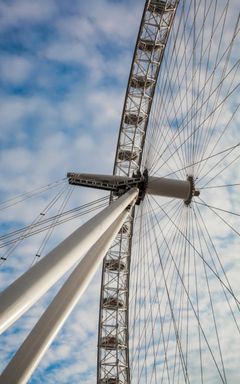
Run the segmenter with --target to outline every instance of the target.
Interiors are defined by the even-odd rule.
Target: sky
[[[139,1],[82,1],[48,0],[38,1],[28,0],[2,1],[0,3],[0,106],[1,124],[0,135],[1,151],[0,155],[1,201],[25,192],[63,179],[68,171],[112,173],[112,169],[125,90],[140,17],[143,6]],[[98,318],[99,276],[83,297],[82,305],[72,314],[58,338],[44,358],[31,379],[31,383],[53,382],[70,383],[82,381],[92,383],[96,374],[96,333]],[[1,342],[1,370],[24,339],[57,288],[34,307],[6,333]],[[1,228],[3,233],[8,229],[26,225],[44,208],[49,195],[16,205],[12,210],[3,211]],[[32,249],[37,249],[33,238],[26,246],[21,246],[1,277],[1,290],[23,272],[21,265],[25,260],[29,266],[33,259]],[[76,227],[75,223],[59,231],[55,242],[59,241]],[[99,195],[91,192],[82,192],[81,203]],[[77,206],[81,192],[76,192],[72,200],[71,207]],[[87,312],[82,309],[89,307]]]
[[[86,1],[46,0],[0,0],[0,181],[0,202],[12,197],[57,182],[54,186],[42,194],[0,211],[1,220],[0,229],[2,233],[27,225],[38,217],[56,193],[67,197],[68,189],[61,193],[67,172],[112,173],[119,126],[129,72],[144,1],[134,0],[90,0]],[[100,270],[82,298],[81,302],[71,315],[44,357],[30,380],[30,384],[47,383],[94,383],[96,376],[96,364],[98,313],[98,304],[100,288]],[[4,368],[67,276],[62,280],[6,332],[1,337],[0,352],[1,356],[0,371]],[[40,234],[22,242],[16,250],[10,254],[6,263],[2,263],[0,275],[0,290],[8,285],[36,260],[36,254],[44,237]],[[224,231],[220,225],[216,229],[216,219],[209,214],[207,218],[210,229],[216,238],[216,242],[229,254],[233,254],[232,263],[225,261],[234,285],[237,288],[238,276],[234,268],[237,256],[237,244],[229,238],[224,242]],[[64,208],[69,209],[106,195],[100,192],[74,189],[70,200]],[[43,251],[43,255],[84,221],[82,217],[64,226],[60,226]],[[227,190],[220,195],[218,203],[228,209],[239,209],[235,196]],[[229,180],[237,180],[237,170],[228,170]],[[215,205],[215,193],[210,191],[209,201]],[[229,107],[222,120],[222,125],[232,111]],[[51,214],[61,209],[61,200],[54,210],[48,209]],[[218,309],[224,319],[225,313],[217,300]],[[233,144],[232,137],[227,137],[226,147]],[[202,296],[202,308],[206,304]],[[236,384],[234,373],[232,384]],[[228,334],[235,336],[231,329]],[[236,226],[237,221],[231,221]]]

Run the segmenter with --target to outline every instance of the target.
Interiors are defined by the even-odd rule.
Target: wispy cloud
[[[65,177],[67,171],[111,173],[113,165],[119,125],[131,60],[144,2],[135,0],[127,1],[96,0],[67,2],[63,1],[43,0],[39,2],[28,0],[13,0],[9,2],[2,1],[0,5],[0,117],[0,132],[1,150],[0,155],[1,201]],[[96,379],[98,308],[100,285],[100,271],[43,359],[30,381],[32,383],[94,383]],[[1,336],[1,370],[17,349],[67,276],[31,309],[9,330]],[[208,229],[218,247],[233,288],[237,291],[239,278],[236,269],[239,247],[235,238],[229,241],[230,231],[226,230],[220,219],[206,209],[206,214]],[[28,224],[37,218],[62,185],[40,196],[22,202],[1,213],[2,223],[0,227],[2,233]],[[0,276],[1,289],[3,289],[26,269],[33,261],[43,238],[41,234],[21,243],[7,260]],[[222,296],[218,295],[220,286],[213,283],[212,287],[219,323],[225,327],[224,352],[232,360],[229,364],[231,384],[237,382],[239,375],[235,373],[238,354],[237,347],[233,349],[234,332],[232,326],[224,323],[229,310],[222,302]],[[208,191],[208,203],[214,206],[217,198],[219,206],[239,212],[239,204],[235,192],[225,189],[220,193],[213,190]],[[95,191],[80,190],[76,188],[66,209],[91,201],[103,195]],[[44,253],[84,221],[79,218],[57,229],[55,238],[51,240]],[[223,139],[219,147],[232,145],[238,132],[239,119],[236,115],[234,135]],[[223,128],[232,113],[233,103],[226,109],[219,122],[219,130]],[[209,310],[209,299],[200,294],[199,307],[202,314]],[[191,332],[191,340],[193,361],[198,347],[196,333]],[[228,180],[237,180],[239,171],[235,168],[228,168]],[[212,319],[206,316],[204,326],[212,339]],[[161,172],[168,174],[175,164],[171,157]],[[178,91],[175,78],[171,83],[173,92],[185,93],[185,85]],[[176,344],[170,339],[169,350],[173,362]],[[238,227],[237,219],[224,215],[225,219],[234,227]],[[206,284],[202,264],[199,283]],[[216,378],[209,369],[209,382],[216,382]],[[169,113],[169,117],[176,124],[173,108]],[[220,175],[217,183],[222,184],[226,178]],[[164,131],[168,128],[165,120],[161,127]],[[160,221],[165,224],[164,215],[158,215]],[[150,351],[147,359],[150,366],[152,356]],[[238,1],[234,1],[232,9],[238,8]],[[187,105],[182,103],[182,110],[186,113]],[[170,313],[164,327],[169,327]],[[206,34],[210,32],[210,25],[206,25]],[[136,323],[136,333],[141,328]],[[139,323],[144,320],[141,312]],[[204,364],[208,365],[207,353]],[[200,79],[204,78],[203,67]],[[59,210],[59,205],[50,214]],[[218,48],[212,46],[212,53]],[[143,283],[141,290],[147,289]],[[166,224],[166,237],[169,230]],[[177,98],[176,105],[181,104]],[[160,292],[165,288],[161,285]]]
[[[69,3],[50,1],[35,2],[22,0],[0,3],[0,43],[1,57],[0,68],[1,160],[0,164],[1,184],[1,201],[26,191],[65,177],[67,171],[107,172],[111,174],[123,100],[137,29],[142,7],[137,1],[117,3],[105,1],[91,1],[87,4],[80,2]],[[75,310],[56,340],[51,347],[31,380],[32,383],[47,382],[72,383],[82,381],[90,384],[96,380],[96,335],[98,319],[98,304],[100,277],[99,275],[85,294],[81,305]],[[61,282],[8,331],[2,336],[1,347],[1,370],[12,356],[57,290]],[[50,193],[23,202],[2,213],[4,223],[1,227],[3,232],[29,224],[37,217],[56,192]],[[31,263],[43,237],[38,235],[19,246],[8,258],[7,265],[1,273],[1,289],[5,287],[24,271]],[[100,195],[94,191],[79,190],[72,195],[71,207],[90,201]],[[50,248],[80,224],[82,220],[78,220],[58,229],[55,240],[50,241]]]

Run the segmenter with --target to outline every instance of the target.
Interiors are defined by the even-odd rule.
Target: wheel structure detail
[[[158,76],[169,34],[172,26],[178,3],[173,0],[168,1],[148,0],[145,5],[138,35],[129,78],[122,115],[115,159],[113,174],[120,176],[137,177],[140,173],[140,169],[149,116]],[[99,324],[97,384],[125,384],[130,383],[128,319],[129,281],[132,236],[133,232],[134,208],[132,213],[122,227],[103,263],[100,303]],[[112,193],[109,201],[118,197]]]
[[[18,229],[13,214],[8,214],[6,227],[11,231],[0,236],[1,264],[10,266],[10,275],[19,273],[28,261],[27,254],[32,257],[30,268],[13,282],[1,295],[1,306],[6,329],[49,288],[80,260],[77,266],[4,371],[7,376],[0,383],[17,382],[22,373],[27,380],[77,302],[99,265],[103,261],[99,314],[97,384],[194,384],[240,384],[239,358],[240,354],[240,287],[239,283],[240,261],[240,211],[239,188],[240,148],[239,125],[240,121],[239,74],[240,19],[237,0],[146,0],[133,58],[122,115],[113,171],[113,175],[77,173],[69,172],[65,178],[10,198],[0,204],[1,210],[12,208],[28,199],[36,199],[37,216],[27,226],[20,216],[22,227]],[[86,222],[54,249],[50,250],[52,238],[53,231],[59,226],[83,216]],[[77,200],[70,201],[73,191],[73,185],[100,189],[110,193],[110,207],[108,194],[89,202],[73,207]],[[34,235],[39,235],[36,252],[28,243],[21,243]],[[68,370],[74,382],[77,372],[86,380],[86,372]],[[39,201],[47,201],[46,206],[39,211]],[[18,376],[15,381],[7,378],[13,374]],[[26,329],[23,322],[17,330]],[[87,370],[92,377],[91,363]]]

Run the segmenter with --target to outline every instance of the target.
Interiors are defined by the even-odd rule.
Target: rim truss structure
[[[158,76],[163,56],[178,4],[179,0],[162,1],[148,0],[145,5],[136,44],[125,99],[121,121],[113,173],[114,175],[131,177],[139,175],[142,156],[149,116]],[[99,320],[98,355],[98,362],[97,383],[130,383],[128,331],[129,270],[130,271],[131,242],[133,230],[134,208],[132,213],[124,223],[103,263]],[[110,200],[116,198],[112,192]]]

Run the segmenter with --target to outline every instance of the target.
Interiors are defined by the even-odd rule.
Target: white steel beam
[[[3,372],[0,378],[0,384],[13,384],[15,383],[22,384],[27,382],[46,351],[57,334],[72,311],[90,282],[95,273],[111,245],[113,240],[128,216],[128,212],[126,209],[107,230],[88,252],[71,274],[47,309],[41,317],[8,365]]]
[[[173,198],[177,198],[186,200],[189,196],[191,193],[191,183],[187,180],[180,180],[164,178],[149,176],[148,181],[146,192],[147,194],[154,195],[163,196]]]
[[[133,188],[112,203],[106,208],[79,228],[49,253],[40,261],[21,276],[4,291],[0,294],[0,333],[4,331],[24,313],[80,259],[106,231],[116,219],[138,196],[138,188]]]
[[[193,178],[189,176],[186,180],[171,179],[163,177],[158,177],[150,176],[144,177],[144,173],[141,175],[129,177],[125,176],[112,175],[68,173],[69,183],[84,186],[102,189],[106,189],[115,191],[119,189],[134,187],[143,188],[146,193],[151,195],[162,196],[187,200],[193,196],[199,196],[199,191],[196,190],[193,182]]]

